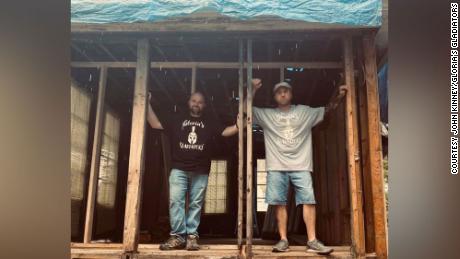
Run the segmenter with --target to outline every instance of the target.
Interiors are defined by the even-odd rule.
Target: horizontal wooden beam
[[[71,249],[74,248],[96,248],[94,249],[101,248],[110,249],[112,248],[117,249],[121,249],[123,248],[123,244],[121,243],[94,243],[96,242],[90,243],[79,243],[71,242],[71,246],[70,244]]]
[[[157,258],[175,258],[177,259],[186,258],[245,258],[239,252],[237,245],[201,245],[200,251],[175,250],[171,251],[160,251],[157,244],[147,244],[145,249],[139,244],[139,252],[133,257],[128,258],[150,259]],[[95,248],[71,248],[71,258],[79,259],[82,258],[103,258],[116,259],[125,258],[121,249],[109,248],[111,249]],[[281,255],[275,256],[278,258],[323,258],[323,256],[319,256],[315,253],[306,251],[304,246],[290,246],[290,251]],[[273,255],[271,246],[266,245],[262,246],[254,246],[254,258],[275,258]],[[333,258],[351,258],[350,247],[348,246],[331,246],[334,249]]]
[[[241,40],[251,39],[255,42],[272,42],[276,43],[299,42],[313,42],[317,41],[326,42],[340,39],[345,34],[362,35],[362,32],[337,31],[311,32],[307,31],[299,32],[280,32],[266,31],[268,32],[250,33],[246,35],[242,35],[242,33],[216,32],[199,32],[179,33],[153,33],[149,34],[145,33],[132,33],[128,34],[122,33],[112,33],[108,34],[100,33],[73,33],[71,36],[71,41],[73,45],[81,43],[90,44],[121,44],[133,46],[138,38],[146,37],[150,39],[152,43],[161,46],[165,45],[196,44],[203,44],[203,42],[225,43],[234,42]]]
[[[302,31],[307,30],[311,31],[340,30],[376,29],[379,27],[365,26],[358,26],[333,23],[308,22],[296,20],[282,19],[272,16],[261,16],[254,18],[245,20],[231,17],[211,12],[202,12],[184,16],[171,18],[159,21],[138,23],[112,23],[108,24],[90,23],[71,23],[71,33],[87,33],[102,32],[106,33],[121,32],[144,32],[148,33],[157,32],[172,32],[176,33],[185,32],[247,32],[270,31]]]
[[[90,249],[96,250],[100,248],[105,249],[123,249],[123,243],[90,243],[88,244],[71,242],[70,249],[79,249],[77,248],[92,250]],[[238,249],[238,246],[234,244],[226,244],[228,245],[220,244],[210,244],[203,242],[206,244],[202,244],[202,249],[225,250]],[[139,250],[158,250],[158,244],[139,244],[138,246]],[[272,246],[270,245],[253,245],[253,248],[257,250],[265,250],[272,251]],[[350,251],[350,246],[330,246],[336,251]],[[290,246],[290,250],[295,251],[305,251],[305,246]]]
[[[253,69],[279,69],[289,67],[301,67],[307,69],[342,69],[343,65],[342,62],[253,62]],[[151,68],[162,68],[191,69],[195,68],[208,69],[239,69],[239,62],[151,62]],[[136,62],[97,62],[85,61],[81,62],[77,61],[75,62],[71,62],[71,66],[75,68],[90,68],[103,67],[101,66],[112,68],[136,68]],[[247,66],[246,62],[243,64],[245,69]]]

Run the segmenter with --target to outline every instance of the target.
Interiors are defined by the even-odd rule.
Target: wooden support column
[[[387,223],[385,199],[383,170],[382,147],[380,129],[380,117],[378,91],[377,69],[375,43],[375,34],[366,34],[363,39],[365,70],[366,93],[367,101],[367,111],[369,139],[369,151],[370,173],[372,194],[374,227],[375,237],[375,251],[378,257],[385,257],[388,255],[387,246],[388,242],[387,229]]]
[[[137,252],[139,234],[139,225],[142,191],[142,182],[144,167],[144,151],[147,105],[147,93],[150,65],[150,48],[148,39],[140,39],[137,45],[137,62],[133,104],[131,136],[127,188],[125,213],[124,222],[123,247],[125,252]]]
[[[252,106],[253,100],[252,73],[252,40],[248,38],[247,45],[247,110],[247,150],[246,165],[247,179],[246,204],[247,202],[246,211],[246,255],[250,258],[252,258],[252,248],[253,226],[253,192],[252,187],[253,183],[253,179],[252,175],[253,171],[252,150],[253,150],[252,141]]]
[[[346,35],[343,39],[344,66],[345,84],[347,85],[348,89],[346,97],[346,113],[345,118],[346,122],[347,146],[347,154],[350,196],[351,214],[351,225],[352,243],[353,251],[357,257],[365,255],[364,217],[363,210],[362,183],[360,167],[360,160],[358,130],[357,104],[355,83],[354,76],[353,53],[352,40],[351,36]]]
[[[285,79],[285,67],[281,67],[280,70],[280,82],[283,82]]]
[[[242,248],[243,232],[243,194],[244,196],[243,187],[244,153],[244,144],[243,146],[244,138],[244,129],[243,102],[244,98],[243,85],[243,78],[244,74],[243,65],[244,60],[243,51],[243,40],[240,39],[239,42],[239,80],[238,88],[239,104],[239,117],[237,122],[238,124],[238,187],[238,213],[237,226],[238,246],[240,250]]]
[[[93,224],[94,212],[96,200],[96,195],[99,172],[100,162],[100,155],[102,140],[102,135],[104,120],[104,106],[105,92],[107,81],[107,67],[103,66],[100,69],[98,92],[97,105],[96,109],[95,130],[92,151],[92,155],[91,162],[89,183],[87,201],[85,222],[84,235],[83,243],[90,243],[92,238]]]
[[[193,67],[192,68],[191,85],[191,94],[195,92],[196,92],[196,81],[197,67],[195,66]]]
[[[363,193],[365,221],[365,233],[366,253],[375,253],[375,240],[373,212],[373,205],[371,183],[371,173],[369,158],[369,134],[367,126],[368,125],[367,112],[367,96],[365,82],[365,73],[359,73],[357,88],[359,104],[359,127],[361,150],[361,157],[360,155],[362,173],[363,187]],[[359,70],[364,69],[364,61],[363,46],[362,41],[357,42],[357,59],[360,65]]]

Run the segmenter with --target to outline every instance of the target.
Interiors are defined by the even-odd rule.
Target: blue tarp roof
[[[156,1],[148,0],[71,0],[71,22],[86,23],[119,23],[152,22],[163,20],[168,18],[184,16],[202,10],[211,11],[244,20],[263,15],[277,16],[286,19],[291,19],[309,22],[333,23],[362,26],[380,26],[382,18],[382,0],[261,0],[160,0]]]

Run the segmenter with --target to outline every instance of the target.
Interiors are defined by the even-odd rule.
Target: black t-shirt
[[[213,137],[221,136],[222,133],[225,127],[208,116],[194,117],[186,113],[174,113],[169,117],[160,119],[165,132],[170,138],[171,142],[172,162],[172,167],[181,170],[208,174],[210,169],[211,159],[211,147]]]

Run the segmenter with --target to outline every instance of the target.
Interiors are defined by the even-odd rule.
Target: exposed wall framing
[[[252,139],[253,134],[252,127],[253,118],[252,120],[253,91],[252,82],[252,74],[253,62],[252,64],[253,56],[253,45],[252,40],[247,40],[247,67],[247,94],[246,101],[247,106],[246,111],[247,111],[246,130],[247,128],[246,136],[247,144],[246,151],[247,149],[246,160],[246,173],[247,177],[246,182],[246,203],[246,255],[252,258],[252,249],[253,227],[253,174],[253,159],[252,152],[253,150]]]
[[[107,68],[103,66],[100,69],[99,82],[96,115],[95,129],[92,153],[91,165],[87,201],[85,222],[84,231],[84,243],[88,243],[91,241],[93,228],[94,211],[96,200],[96,189],[99,172],[100,155],[102,140],[103,120],[105,92],[106,88],[107,78]]]
[[[352,229],[351,233],[352,237],[352,245],[357,256],[363,256],[365,252],[364,223],[362,185],[360,166],[359,162],[360,156],[358,136],[357,101],[354,74],[353,53],[352,40],[350,36],[345,36],[343,40],[344,48],[344,60],[345,82],[348,89],[346,97],[346,114],[345,118],[346,122],[348,171],[349,177],[350,192]]]
[[[137,250],[139,235],[139,217],[142,193],[142,182],[144,167],[144,152],[145,134],[147,107],[147,86],[149,78],[149,41],[145,39],[138,41],[138,61],[136,71],[136,76],[134,92],[133,111],[131,138],[129,161],[128,180],[125,215],[123,242],[125,252],[132,252]]]
[[[240,102],[244,95],[244,68],[246,71],[248,116],[245,122],[241,115],[237,122],[239,127],[238,148],[238,188],[237,243],[241,255],[251,257],[259,247],[253,245],[253,196],[252,184],[253,154],[252,107],[253,100],[251,82],[253,72],[262,69],[279,69],[279,80],[285,80],[287,67],[299,67],[318,70],[318,78],[324,76],[325,70],[342,70],[348,90],[345,100],[335,112],[333,126],[338,132],[344,131],[344,139],[340,142],[338,133],[334,136],[323,132],[315,133],[315,153],[322,153],[317,147],[327,144],[326,138],[336,138],[340,144],[335,147],[331,156],[321,155],[315,163],[320,163],[320,167],[324,167],[327,163],[326,159],[333,159],[338,166],[346,166],[347,170],[338,172],[332,185],[327,187],[328,177],[324,170],[315,177],[315,190],[320,192],[336,188],[330,196],[318,196],[318,202],[326,204],[335,197],[342,197],[348,190],[349,200],[339,199],[333,209],[343,215],[320,224],[318,230],[338,236],[337,242],[344,242],[350,238],[354,255],[363,256],[368,252],[375,252],[378,256],[387,257],[387,240],[380,136],[379,129],[379,113],[375,53],[373,34],[361,35],[357,29],[347,29],[345,34],[338,30],[329,33],[335,37],[339,36],[343,45],[343,60],[309,61],[298,61],[299,51],[294,49],[295,62],[267,61],[253,61],[255,38],[239,36],[235,38],[238,47],[237,60],[221,62],[194,60],[194,55],[188,52],[189,61],[152,61],[150,41],[154,45],[152,38],[137,39],[140,34],[145,34],[149,26],[142,25],[103,27],[113,32],[117,30],[137,33],[135,37],[137,44],[136,61],[126,61],[103,44],[96,45],[112,61],[103,61],[88,54],[77,44],[91,38],[90,33],[100,32],[102,27],[98,25],[73,25],[79,38],[72,48],[86,61],[75,61],[70,64],[74,68],[101,68],[98,99],[97,114],[101,112],[99,106],[103,99],[107,75],[107,68],[116,69],[136,69],[134,91],[127,191],[124,223],[123,244],[119,244],[123,252],[132,253],[144,249],[139,243],[140,208],[142,201],[142,195],[145,130],[146,99],[149,77],[174,103],[174,98],[168,91],[153,75],[152,69],[190,69],[191,80],[185,91],[195,92],[198,88],[197,73],[199,69],[238,69],[238,95]],[[97,174],[97,166],[100,149],[98,145],[98,119],[101,115],[96,115],[96,127],[94,140],[84,238],[84,243],[91,243],[92,220]],[[352,36],[362,41],[366,83],[364,88],[355,85],[355,72]],[[342,229],[334,231],[330,226],[342,224],[339,219],[349,217],[350,230]],[[244,124],[246,124],[246,190],[243,190],[244,182]],[[243,199],[246,194],[246,239],[244,244],[243,236],[244,214]],[[375,232],[373,238],[369,238],[364,224],[372,224],[372,228]],[[372,210],[364,206],[363,200],[372,199]],[[158,24],[158,32],[172,29],[163,24]],[[210,28],[192,24],[195,29],[183,28],[189,32],[199,28],[203,30]],[[270,31],[270,23],[265,23],[258,31]],[[240,31],[242,24],[236,24],[228,30]],[[298,34],[309,29],[305,27],[295,27],[291,32],[298,29]],[[326,27],[317,30],[325,32],[319,36],[329,38]],[[367,249],[369,239],[375,242],[371,250]],[[241,101],[237,106],[240,115],[244,107]],[[364,156],[369,161],[367,166],[360,162]],[[363,145],[359,142],[367,137],[369,144]],[[321,85],[315,79],[314,90]],[[313,89],[307,98],[311,100],[314,93]],[[246,45],[246,61],[244,61],[244,45]],[[325,44],[323,54],[331,45]],[[324,214],[329,209],[323,206]],[[125,41],[133,43],[133,38]],[[372,216],[372,221],[364,220]],[[187,49],[187,45],[182,45],[183,49]],[[176,73],[175,80],[180,81]],[[125,70],[125,74],[130,76],[129,72]],[[344,178],[347,172],[349,177]],[[346,153],[341,152],[346,148]],[[350,207],[349,211],[343,210]]]

